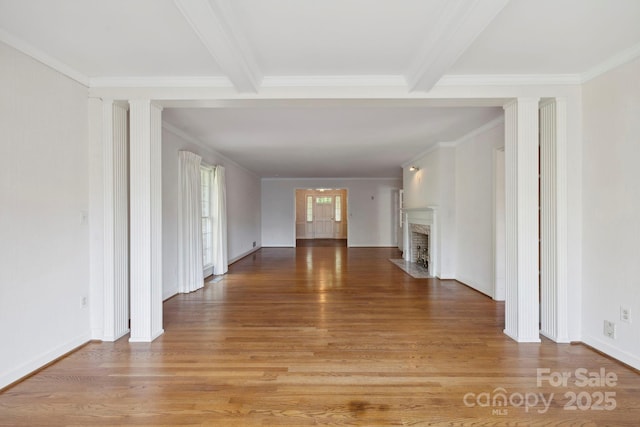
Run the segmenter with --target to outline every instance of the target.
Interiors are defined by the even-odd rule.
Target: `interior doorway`
[[[295,194],[296,204],[296,240],[342,240],[346,241],[348,233],[347,196],[347,189],[339,189],[319,188],[317,189],[297,189]]]

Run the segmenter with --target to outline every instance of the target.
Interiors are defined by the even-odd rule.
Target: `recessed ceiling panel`
[[[365,75],[403,75],[422,45],[427,34],[434,26],[448,0],[271,0],[234,0],[232,4],[241,30],[245,32],[264,75],[344,75],[348,74]]]
[[[213,59],[171,0],[0,0],[0,28],[89,77],[120,76],[213,76],[222,74]]]
[[[448,72],[448,74],[560,74],[583,73],[605,61],[617,53],[640,43],[640,0],[511,0],[502,11]]]

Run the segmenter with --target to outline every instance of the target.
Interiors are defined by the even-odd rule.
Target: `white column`
[[[89,193],[90,261],[90,289],[89,298],[91,322],[91,339],[102,340],[104,336],[104,264],[105,260],[104,251],[104,209],[104,177],[105,173],[104,168],[103,113],[103,103],[101,99],[95,98],[89,98],[88,103],[89,121],[88,125],[90,146],[89,181]]]
[[[128,231],[128,159],[127,109],[126,105],[117,104],[106,98],[103,102],[103,130],[104,210],[104,270],[103,309],[104,341],[114,341],[128,333],[129,308]]]
[[[539,237],[538,216],[538,147],[539,143],[538,120],[538,98],[519,98],[505,106],[506,214],[506,273],[505,334],[519,342],[539,342],[539,282],[538,241]]]
[[[541,334],[557,342],[569,342],[568,331],[567,262],[567,123],[566,99],[552,99],[541,105],[540,111],[541,179]]]
[[[161,196],[161,108],[146,100],[130,100],[130,229],[131,309],[131,342],[151,342],[164,332],[162,328],[162,272],[161,257],[162,251]]]
[[[102,107],[103,155],[104,185],[104,259],[103,300],[103,340],[108,341],[115,341],[114,312],[115,303],[114,294],[115,269],[114,250],[114,164],[113,117],[113,100],[109,99],[103,99]]]

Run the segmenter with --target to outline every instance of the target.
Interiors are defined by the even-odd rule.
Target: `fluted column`
[[[542,104],[540,109],[541,183],[541,334],[557,342],[569,342],[568,331],[567,262],[567,122],[566,99],[552,99]]]
[[[505,334],[519,342],[539,342],[539,282],[538,241],[539,237],[538,216],[539,197],[538,192],[538,148],[539,144],[538,117],[538,98],[519,98],[505,106],[505,153],[506,193],[506,271]]]
[[[129,100],[130,108],[130,229],[131,309],[131,342],[150,342],[163,333],[162,324],[162,272],[161,257],[162,251],[161,196],[161,108],[146,100]]]
[[[128,322],[129,318],[128,223],[128,145],[127,106],[112,102],[114,100],[104,99],[103,104],[104,192],[104,268],[103,313],[104,324],[103,341],[114,341],[121,337],[129,332]]]

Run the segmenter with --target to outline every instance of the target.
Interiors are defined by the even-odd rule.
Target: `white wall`
[[[582,313],[583,341],[596,348],[640,369],[640,263],[638,257],[640,240],[640,148],[640,59],[609,72],[585,84],[583,88],[583,236]],[[613,340],[603,336],[603,323],[605,319],[616,323],[617,337]],[[620,322],[620,306],[631,308],[632,324]]]
[[[188,136],[172,128],[165,126],[162,135],[162,139],[163,231],[163,295],[165,299],[177,293],[177,226],[178,204],[178,150],[188,150],[201,156],[204,162],[211,165],[221,165],[225,167],[227,192],[228,242],[228,255],[230,263],[261,247],[260,180],[257,176],[202,145]],[[255,250],[252,244],[256,241]]]
[[[409,165],[403,169],[405,208],[419,208],[429,206],[435,207],[437,211],[437,216],[439,235],[437,239],[438,261],[439,265],[435,266],[435,270],[441,279],[455,279],[455,246],[456,242],[455,217],[456,213],[455,198],[455,148],[449,145],[440,144],[431,151],[410,163],[420,168],[413,172],[409,170]]]
[[[488,129],[467,138],[457,144],[455,156],[456,234],[456,260],[455,273],[458,280],[489,296],[494,294],[493,272],[494,208],[494,180],[493,176],[495,149],[504,146],[504,122],[500,120],[491,124]]]
[[[82,213],[89,210],[88,135],[87,88],[0,42],[0,125],[2,141],[0,148],[0,340],[3,344],[0,354],[0,387],[5,386],[89,340],[89,308],[81,305],[82,297],[89,297],[89,234],[88,217],[82,222]]]
[[[440,238],[439,240],[441,248],[440,261],[440,278],[456,278],[456,272],[455,267],[457,246],[456,248],[457,238],[456,215],[457,209],[456,202],[455,147],[444,147],[439,150],[440,154],[439,180],[441,189],[438,215],[440,226]]]
[[[262,238],[263,246],[282,247],[295,247],[295,190],[305,188],[347,188],[348,232],[348,245],[354,247],[361,246],[384,247],[397,246],[396,219],[394,192],[401,188],[402,183],[400,179],[391,178],[385,179],[274,179],[262,179]]]

